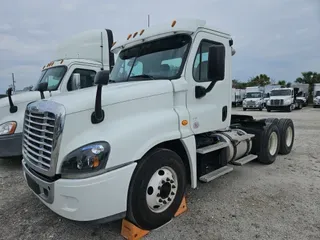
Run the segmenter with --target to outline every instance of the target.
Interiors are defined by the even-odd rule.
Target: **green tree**
[[[302,72],[301,74],[302,76],[297,78],[295,82],[298,83],[310,84],[309,85],[309,101],[312,101],[312,94],[314,83],[320,83],[320,74],[316,72],[309,71],[307,72]]]
[[[260,74],[260,75],[253,77],[250,78],[247,83],[248,86],[263,86],[267,85],[271,83],[271,81],[270,77],[265,74]]]
[[[234,88],[241,89],[245,89],[247,85],[247,83],[245,82],[241,82],[240,80],[234,79],[232,81],[232,87]]]
[[[279,80],[278,83],[278,85],[283,86],[283,87],[286,86],[286,81],[284,80]]]

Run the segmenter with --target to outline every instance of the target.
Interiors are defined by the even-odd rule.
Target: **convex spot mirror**
[[[80,74],[78,73],[73,73],[72,76],[72,89],[75,90],[80,89],[81,87]]]
[[[98,72],[95,76],[94,83],[98,85],[107,85],[109,82],[109,76],[110,72],[107,70],[102,70]]]

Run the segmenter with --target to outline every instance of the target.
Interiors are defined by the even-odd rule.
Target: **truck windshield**
[[[315,96],[316,97],[320,96],[320,91],[316,91]]]
[[[55,67],[43,70],[41,73],[40,77],[37,84],[34,88],[33,90],[37,90],[38,83],[39,84],[43,82],[48,82],[48,90],[52,91],[57,90],[60,84],[60,83],[64,76],[67,70],[67,67],[65,66],[57,66],[59,67]]]
[[[172,79],[177,78],[181,74],[189,45],[191,43],[191,39],[189,35],[177,35],[141,44],[125,50],[121,51],[114,67],[110,75],[110,83],[115,82],[160,79]]]
[[[259,92],[250,92],[246,93],[246,98],[261,98],[261,93]]]
[[[291,90],[287,89],[282,89],[284,90],[272,90],[270,95],[273,96],[290,96],[291,94]]]

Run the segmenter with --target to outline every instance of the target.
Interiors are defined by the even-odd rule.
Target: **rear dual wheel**
[[[128,196],[127,217],[129,220],[141,228],[147,230],[151,230],[159,227],[167,223],[173,218],[179,207],[184,196],[186,188],[186,173],[184,164],[179,156],[174,152],[167,149],[153,149],[142,158],[138,163],[131,180]]]
[[[278,125],[280,133],[280,146],[279,153],[285,155],[290,153],[292,149],[294,142],[294,135],[295,137],[294,126],[293,121],[290,119],[280,119],[278,123]]]

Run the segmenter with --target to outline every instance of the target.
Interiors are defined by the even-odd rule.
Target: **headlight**
[[[11,122],[7,122],[0,125],[0,135],[4,135],[8,134],[9,135],[14,133],[16,129],[17,123],[13,121]]]
[[[86,145],[75,150],[68,154],[64,159],[62,165],[61,174],[70,174],[93,173],[97,173],[104,170],[107,163],[110,151],[110,146],[108,142],[96,142]]]
[[[267,100],[267,105],[270,105],[271,104],[271,100]]]

